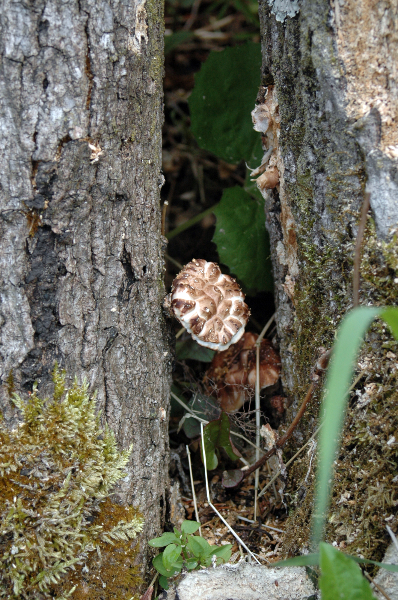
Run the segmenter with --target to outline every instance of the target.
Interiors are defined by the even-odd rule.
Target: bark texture
[[[398,96],[397,61],[397,5],[393,2],[378,3],[335,0],[334,5],[325,0],[304,0],[300,3],[261,0],[260,5],[263,63],[263,87],[273,86],[279,104],[280,126],[277,161],[280,178],[280,189],[265,193],[267,222],[270,234],[276,291],[277,323],[283,367],[283,383],[294,414],[309,385],[311,369],[315,362],[319,347],[331,347],[338,324],[346,311],[352,307],[352,277],[354,250],[360,211],[366,189],[371,195],[371,217],[368,221],[362,265],[361,303],[390,304],[397,301],[396,276],[397,263],[391,260],[391,240],[398,223],[398,146],[396,109]],[[297,552],[307,545],[312,492],[305,478],[310,464],[308,459],[291,474],[291,494],[301,491],[295,498],[296,511],[291,519],[285,546],[286,552]],[[364,550],[361,527],[365,528],[358,515],[352,514],[351,534],[335,503],[335,524],[329,531],[329,538],[348,545],[359,539],[358,548],[367,553],[375,540]],[[378,381],[371,377],[383,376],[382,382],[389,380],[390,368],[381,347],[381,341],[391,340],[383,330],[372,337],[373,362],[366,373],[366,381]],[[295,436],[294,444],[299,447],[314,431],[319,403],[315,402],[312,410]],[[383,531],[378,552],[381,557],[389,539]],[[362,456],[356,468],[365,467],[369,457]],[[360,417],[364,422],[371,417],[364,412]],[[341,469],[354,478],[348,466]],[[302,509],[302,500],[307,494],[306,507]],[[346,481],[346,490],[355,489]],[[379,536],[379,530],[367,535]]]
[[[1,411],[11,427],[17,420],[8,396],[14,391],[27,394],[36,379],[44,393],[51,388],[51,373],[55,360],[72,377],[87,378],[92,391],[98,390],[98,405],[104,419],[116,434],[120,447],[134,446],[127,476],[118,490],[119,500],[139,506],[146,519],[145,539],[158,533],[164,516],[168,463],[167,431],[170,363],[168,331],[162,315],[163,285],[163,244],[160,232],[159,188],[162,184],[161,163],[163,28],[163,5],[156,0],[120,2],[116,0],[40,0],[33,2],[3,0],[0,19],[1,93],[0,112],[1,143],[0,226],[0,345]]]

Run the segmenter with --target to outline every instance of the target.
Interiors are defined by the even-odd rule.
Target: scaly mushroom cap
[[[244,295],[236,281],[231,277],[222,273],[217,264],[200,259],[194,259],[186,265],[173,282],[170,298],[171,310],[180,322],[200,345],[216,350],[226,350],[232,344],[236,343],[242,336],[250,314],[249,308],[244,301]]]

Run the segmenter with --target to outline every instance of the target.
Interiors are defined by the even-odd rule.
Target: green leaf
[[[398,308],[388,307],[381,311],[380,315],[383,319],[390,327],[393,333],[394,337],[398,340]]]
[[[159,583],[163,589],[168,590],[169,588],[168,581],[166,577],[162,575],[159,578]]]
[[[244,285],[252,294],[256,291],[273,291],[273,285],[270,254],[269,239],[265,224],[264,201],[252,197],[243,188],[236,186],[225,190],[220,202],[214,210],[217,220],[213,240],[216,244],[220,260],[223,264],[227,265],[230,270]]]
[[[170,532],[166,532],[160,537],[149,540],[148,543],[151,547],[163,547],[168,545],[174,543],[180,544],[180,540],[175,534]]]
[[[184,533],[188,534],[192,534],[199,530],[200,524],[199,522],[186,520],[182,523],[181,527],[181,531]]]
[[[201,346],[195,341],[190,337],[185,339],[181,339],[176,342],[176,355],[179,360],[185,360],[190,359],[208,363],[212,361],[215,351],[205,347]]]
[[[195,559],[191,558],[192,559],[188,559],[185,563],[188,571],[195,569],[198,565],[198,563]]]
[[[298,556],[294,557],[284,560],[273,563],[273,567],[297,566],[314,566],[319,565],[319,553],[313,553],[311,554]]]
[[[231,554],[232,544],[227,544],[222,546],[216,547],[210,547],[212,548],[211,552],[211,556],[216,555],[217,559],[221,559],[219,563],[217,560],[217,564],[220,564],[222,562],[226,563],[231,558]]]
[[[189,402],[188,405],[197,416],[207,421],[218,418],[220,414],[220,406],[214,398],[208,397],[202,394],[195,393]],[[200,435],[200,422],[187,414],[183,424],[183,430],[187,437],[192,438],[196,437]]]
[[[322,542],[320,545],[320,559],[321,575],[319,583],[323,600],[375,600],[368,582],[362,575],[361,571],[357,564],[349,557],[340,552],[332,546]]]
[[[189,100],[191,116],[191,128],[200,146],[222,158],[227,162],[236,164],[242,160],[248,160],[253,154],[258,164],[263,154],[261,146],[261,136],[253,130],[251,112],[254,108],[260,82],[261,68],[261,51],[260,44],[250,43],[226,49],[221,52],[211,52],[201,69],[195,76],[195,86]]]
[[[207,557],[211,551],[211,546],[206,540],[201,537],[197,536],[191,536],[188,540],[188,547],[194,555],[196,557],[202,559]]]
[[[346,411],[349,386],[351,382],[355,360],[366,332],[375,317],[383,312],[383,308],[363,307],[358,307],[345,316],[339,328],[326,381],[326,392],[323,404],[323,417],[324,425],[320,433],[319,452],[319,466],[317,472],[317,478],[315,508],[312,521],[312,532],[314,546],[317,547],[323,536],[323,530],[329,504],[332,476],[332,467],[335,459]]]
[[[174,544],[169,544],[165,549],[163,553],[163,557],[162,558],[164,567],[168,570],[171,570],[174,564],[180,556],[182,551],[182,547]]]
[[[218,460],[215,449],[222,448],[232,460],[236,460],[240,457],[240,453],[233,445],[230,438],[230,423],[228,415],[224,412],[221,412],[219,419],[211,421],[204,427],[203,434],[206,456],[206,465],[208,470],[214,470],[218,464]]]
[[[158,572],[162,575],[166,577],[170,577],[175,576],[173,575],[179,571],[175,569],[166,569],[163,563],[163,553],[161,553],[155,557],[152,562],[153,565]]]

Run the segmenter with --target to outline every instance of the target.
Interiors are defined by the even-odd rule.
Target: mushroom
[[[218,400],[222,409],[229,413],[235,412],[241,408],[245,402],[253,396],[255,390],[256,372],[256,348],[257,334],[245,333],[239,342],[234,346],[225,351],[216,354],[205,376],[205,381],[208,393],[213,392],[215,387]],[[260,390],[266,388],[272,391],[277,383],[280,375],[280,358],[269,340],[265,339],[260,344]]]
[[[208,262],[202,259],[194,259],[186,265],[173,281],[171,292],[166,301],[173,314],[199,344],[214,350],[226,350],[241,339],[250,314],[249,308],[244,301],[244,295],[235,279],[222,273],[218,265],[213,262]]]

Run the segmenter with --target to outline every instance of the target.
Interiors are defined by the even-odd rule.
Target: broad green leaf
[[[200,558],[206,558],[211,550],[211,547],[209,543],[201,537],[197,536],[190,536],[188,540],[188,546],[191,551],[195,557]]]
[[[220,202],[214,210],[217,220],[213,240],[216,244],[221,263],[227,265],[230,270],[244,285],[251,293],[258,291],[273,291],[273,285],[270,254],[269,239],[265,224],[264,201],[249,195],[243,188],[236,186],[225,190]]]
[[[206,455],[206,465],[208,470],[212,470],[216,468],[218,464],[218,459],[216,453],[216,448],[223,448],[231,460],[237,460],[241,455],[233,445],[230,438],[230,423],[228,415],[226,413],[222,412],[219,419],[211,421],[204,427],[203,434],[204,443]]]
[[[157,538],[152,539],[148,541],[148,545],[152,547],[163,547],[173,543],[174,544],[180,544],[180,540],[175,534],[170,532],[166,532],[161,536]]]
[[[162,575],[159,578],[159,583],[163,589],[168,590],[169,588],[168,581],[166,577]]]
[[[218,559],[222,559],[221,560],[220,562],[224,562],[226,563],[230,559],[231,555],[232,544],[225,544],[227,545],[216,547],[212,547],[211,553],[210,557],[211,556],[215,555]],[[216,563],[219,564],[221,563]]]
[[[192,559],[188,559],[185,563],[188,571],[195,569],[198,565],[198,561],[195,561],[197,560],[190,558]]]
[[[164,567],[168,570],[172,569],[175,562],[176,562],[182,551],[182,547],[174,544],[169,544],[165,549],[163,553],[163,557],[162,558]]]
[[[185,360],[190,359],[208,363],[212,361],[215,351],[200,345],[196,342],[190,337],[182,339],[176,341],[176,355],[179,360]]]
[[[320,433],[319,452],[319,464],[317,475],[315,510],[313,514],[312,531],[314,545],[317,547],[323,536],[323,530],[329,504],[332,476],[332,467],[335,459],[346,411],[349,386],[351,381],[355,360],[366,332],[375,317],[381,313],[384,309],[368,307],[358,307],[346,315],[338,329],[337,340],[334,346],[326,383],[326,392],[323,404],[323,417],[324,425]]]
[[[321,542],[320,545],[320,559],[321,575],[319,583],[322,596],[322,600],[375,600],[368,582],[362,575],[361,571],[357,564],[349,557],[340,552],[332,546]]]
[[[175,568],[169,570],[165,568],[164,564],[163,563],[163,553],[161,553],[155,557],[152,562],[156,570],[162,575],[166,577],[171,577],[175,575],[178,571],[179,570],[173,569]]]
[[[394,337],[398,340],[398,308],[388,307],[383,309],[380,315],[383,319],[390,327],[393,333]]]
[[[260,134],[254,131],[251,117],[260,84],[261,66],[261,51],[260,44],[250,43],[226,49],[221,52],[211,52],[201,69],[195,76],[195,86],[189,100],[191,116],[191,127],[199,146],[234,164],[253,156],[259,165],[263,153]]]
[[[181,527],[181,531],[184,533],[188,534],[192,534],[199,530],[200,524],[199,522],[186,520],[182,523]]]

